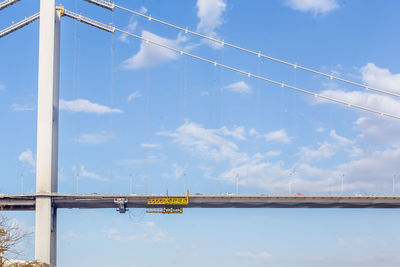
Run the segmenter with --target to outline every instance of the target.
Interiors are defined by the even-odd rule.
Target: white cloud
[[[197,26],[197,30],[201,32],[209,35],[216,36],[215,29],[222,25],[223,21],[221,17],[226,8],[226,4],[224,0],[197,0],[196,6],[198,10],[197,15],[200,20]]]
[[[249,135],[252,136],[257,137],[257,138],[261,137],[260,133],[255,129],[253,128],[252,127],[249,131]]]
[[[24,151],[19,155],[18,160],[22,162],[24,164],[26,164],[32,167],[35,167],[35,160],[33,156],[32,151],[29,149],[28,149]]]
[[[212,164],[204,163],[199,167],[203,172],[205,177],[209,179],[217,179],[232,184],[236,184],[237,177],[239,186],[258,188],[268,192],[281,193],[288,193],[291,187],[291,192],[312,193],[341,192],[341,178],[344,174],[344,192],[383,192],[391,190],[391,183],[394,174],[399,172],[400,152],[400,147],[381,151],[372,152],[364,151],[356,146],[357,142],[344,137],[331,130],[328,136],[329,140],[319,144],[314,148],[300,149],[298,155],[305,151],[309,153],[302,159],[329,158],[340,150],[347,152],[348,158],[343,159],[344,164],[339,164],[330,168],[313,166],[308,163],[301,162],[288,167],[283,161],[271,161],[271,157],[280,154],[274,151],[251,154],[243,152],[238,143],[233,142],[235,138],[231,135],[227,135],[225,130],[217,129],[208,129],[194,123],[187,122],[172,132],[162,132],[157,134],[171,137],[174,142],[194,156],[203,159],[212,161]],[[230,165],[223,164],[227,161]],[[358,157],[352,160],[351,157]]]
[[[127,238],[127,236],[122,234],[120,231],[114,228],[110,228],[112,229],[107,229],[102,231],[106,236],[109,239],[113,241],[121,241],[125,238]]]
[[[132,15],[129,19],[129,22],[127,26],[125,27],[126,31],[131,32],[133,32],[136,28],[138,24],[137,20],[136,19],[137,16],[136,15]],[[122,33],[118,38],[121,42],[125,42],[125,43],[129,42],[128,35],[126,33]]]
[[[140,91],[135,91],[134,93],[130,94],[127,98],[127,102],[129,102],[136,98],[138,98],[142,97],[142,93],[141,95]]]
[[[222,173],[218,176],[219,179],[226,181],[232,184],[236,183],[236,179],[238,178],[238,184],[241,186],[254,187],[274,191],[278,190],[279,191],[283,189],[282,187],[287,188],[287,186],[282,186],[279,184],[279,180],[282,180],[290,175],[290,170],[284,170],[282,162],[278,163],[265,162],[257,163],[250,162],[242,165],[233,167],[229,170]]]
[[[300,150],[299,154],[300,156],[303,160],[307,160],[329,158],[336,154],[336,146],[337,145],[325,142],[320,144],[319,145],[317,149],[313,149],[309,147],[301,147]]]
[[[217,175],[218,179],[235,185],[237,176],[239,186],[258,188],[270,192],[279,193],[297,192],[306,193],[341,192],[341,179],[344,174],[344,192],[381,193],[392,192],[392,183],[393,175],[399,173],[400,148],[394,148],[381,151],[377,151],[367,154],[363,153],[362,159],[351,160],[344,164],[339,165],[331,169],[314,167],[308,164],[301,163],[290,167],[285,167],[284,163],[280,161],[276,162],[262,161],[258,162],[250,161],[234,166],[230,169]]]
[[[140,46],[140,50],[134,55],[130,58],[126,60],[122,63],[122,67],[126,69],[138,69],[148,67],[156,66],[164,63],[178,58],[179,54],[175,52],[159,46],[150,43],[146,43],[146,41],[142,41]],[[177,39],[173,40],[161,37],[153,33],[146,31],[142,31],[142,37],[149,40],[171,47],[181,50],[183,49],[182,46],[184,42],[186,42],[187,38],[179,33]]]
[[[273,157],[281,155],[283,153],[280,151],[269,151],[264,155],[268,157]]]
[[[79,170],[78,175],[79,173],[79,178],[86,178],[95,180],[103,182],[109,181],[107,179],[103,178],[99,175],[94,172],[90,172],[86,170],[84,165],[81,164]],[[75,172],[76,172],[76,168],[74,165],[73,170]]]
[[[245,164],[236,166],[220,174],[217,178],[232,184],[236,184],[236,177],[238,177],[238,185],[243,186],[257,188],[265,190],[268,192],[275,192],[288,193],[290,189],[294,192],[329,192],[332,190],[340,191],[339,175],[334,171],[313,167],[307,164],[300,164],[294,167],[285,167],[283,162],[270,162],[264,161],[262,162],[246,162]]]
[[[175,163],[172,166],[172,170],[173,176],[177,179],[179,179],[183,177],[185,173],[185,168]]]
[[[173,133],[165,132],[159,132],[158,135],[162,135],[172,137],[176,143],[185,149],[189,150],[193,154],[206,159],[210,159],[218,162],[228,160],[233,164],[248,160],[247,154],[238,152],[238,146],[233,142],[227,140],[222,136],[236,136],[236,138],[243,138],[240,134],[241,130],[230,131],[224,127],[220,129],[207,129],[195,123],[190,122],[186,122]]]
[[[242,94],[250,94],[253,92],[251,88],[247,83],[243,81],[239,81],[231,84],[223,88],[226,89],[229,91]]]
[[[1,91],[5,90],[5,86],[2,84],[0,84],[0,91]]]
[[[126,31],[131,32],[132,32],[137,28],[138,24],[137,19],[137,15],[132,15],[129,19],[128,25],[125,28]],[[124,33],[123,33],[119,36],[119,40],[122,42],[128,43],[129,42],[128,35]],[[147,8],[143,6],[142,5],[139,11],[139,12],[143,14],[147,13]]]
[[[124,242],[139,241],[152,243],[165,242],[174,242],[174,239],[166,232],[162,230],[158,227],[156,225],[153,221],[144,222],[134,223],[134,229],[137,229],[137,233],[122,233],[117,229],[113,228],[102,231],[108,239],[119,242]]]
[[[330,137],[331,137],[335,140],[337,141],[338,145],[345,146],[353,144],[354,142],[351,140],[342,136],[339,136],[336,132],[335,130],[331,130],[330,133]]]
[[[384,190],[388,191],[392,189],[392,181],[393,175],[399,173],[400,169],[398,164],[400,160],[400,148],[394,148],[381,151],[377,151],[367,154],[363,158],[348,162],[339,166],[338,170],[346,174],[345,179],[351,183],[364,183],[364,188],[372,192],[380,191]],[[357,190],[357,187],[353,188]]]
[[[364,155],[364,150],[356,146],[352,146],[351,148],[347,149],[346,150],[347,153],[349,157],[354,158],[359,158]]]
[[[322,133],[326,130],[322,127],[319,127],[314,130],[319,133]]]
[[[167,157],[163,154],[158,154],[160,155],[149,155],[144,158],[135,158],[120,160],[119,163],[120,165],[125,166],[132,167],[136,167],[140,166],[144,164],[149,164],[157,162],[159,162],[165,159]]]
[[[123,111],[119,109],[115,109],[95,103],[93,103],[87,100],[83,99],[78,99],[70,101],[63,100],[61,99],[59,105],[60,103],[60,110],[65,110],[73,112],[95,113],[96,114],[118,113],[123,113]]]
[[[318,149],[313,149],[309,147],[301,147],[299,153],[298,153],[302,159],[307,161],[315,159],[319,160],[329,158],[336,154],[339,149],[347,147],[355,143],[354,142],[344,137],[338,135],[335,130],[330,130],[330,136],[333,140],[332,142],[328,142],[318,143]],[[357,148],[353,148],[349,151],[355,156],[358,151],[354,150]]]
[[[266,134],[265,135],[266,140],[269,141],[275,141],[281,143],[287,144],[291,142],[292,138],[288,136],[285,129],[281,129],[281,130],[270,132]]]
[[[202,96],[209,96],[210,95],[208,91],[201,91],[200,94]]]
[[[286,0],[286,5],[295,10],[298,10],[304,12],[310,12],[314,14],[315,15],[321,15],[326,14],[338,8],[340,6],[339,5],[336,0]]]
[[[252,260],[258,260],[267,261],[271,260],[272,256],[268,253],[264,251],[264,252],[255,253],[251,252],[238,252],[237,254],[238,256]]]
[[[113,138],[111,134],[104,132],[100,132],[102,133],[84,134],[81,135],[77,138],[76,138],[72,140],[78,143],[89,144],[100,144],[105,143],[112,139]]]
[[[242,126],[234,126],[232,130],[229,130],[225,125],[218,130],[218,132],[226,136],[230,136],[238,140],[246,140],[245,134],[246,134],[245,128]]]
[[[322,95],[351,103],[351,104],[358,105],[370,108],[375,110],[393,115],[400,116],[400,101],[398,101],[389,96],[371,93],[367,92],[355,91],[346,92],[341,90],[325,90],[321,92],[321,96]],[[328,103],[327,101],[323,100],[317,100],[317,103]]]
[[[236,183],[237,176],[239,186],[255,187],[274,192],[288,192],[288,184],[293,181],[296,185],[294,188],[303,191],[327,192],[333,189],[340,190],[339,176],[333,171],[312,167],[306,164],[301,164],[295,168],[297,173],[293,174],[293,168],[285,167],[283,161],[273,162],[266,161],[268,157],[279,155],[280,151],[266,152],[265,154],[257,153],[250,155],[241,151],[238,145],[227,138],[234,138],[230,135],[226,135],[222,129],[208,129],[194,123],[187,122],[173,132],[162,132],[157,134],[172,137],[173,141],[186,150],[190,152],[193,156],[213,161],[215,165],[224,161],[230,162],[231,166],[228,170],[223,172],[218,175],[213,175],[214,169],[203,165],[200,169],[202,169],[206,178],[213,179],[218,179],[232,184]]]
[[[148,9],[146,7],[142,6],[141,7],[139,11],[141,13],[147,13]]]
[[[371,91],[346,91],[340,90],[336,84],[327,84],[328,90],[321,91],[321,95],[323,95],[334,98],[354,104],[370,108],[381,112],[388,113],[393,115],[400,116],[400,101],[387,95],[378,94]],[[377,67],[374,63],[369,63],[360,69],[363,81],[370,86],[399,93],[400,91],[400,74],[392,74],[390,70]],[[317,103],[328,103],[328,101],[322,100],[316,100]]]
[[[239,185],[243,186],[259,188],[271,192],[288,192],[291,186],[292,192],[341,192],[341,177],[344,175],[344,192],[353,191],[370,193],[391,192],[393,175],[399,173],[400,148],[394,148],[381,151],[376,151],[366,155],[362,159],[353,160],[330,169],[313,167],[308,164],[299,164],[290,168],[284,166],[283,162],[248,162],[239,166],[235,166],[229,170],[222,173],[218,176],[219,179],[234,184],[236,183],[236,177],[239,177]]]
[[[31,104],[19,105],[21,104],[13,104],[11,105],[12,111],[16,112],[19,111],[32,111],[36,109],[36,106]]]
[[[199,166],[199,169],[203,172],[203,176],[208,179],[212,179],[215,178],[214,171],[214,167],[212,166],[206,166],[202,165],[204,166]]]
[[[161,144],[157,143],[144,143],[140,144],[141,147],[146,148],[156,148],[161,147]]]
[[[360,117],[355,123],[355,128],[361,132],[360,137],[366,139],[367,141],[371,141],[376,143],[381,144],[392,146],[400,146],[400,126],[397,120],[387,118],[375,117]]]
[[[362,76],[362,80],[369,85],[373,87],[377,87],[377,88],[391,91],[395,92],[400,93],[400,73],[396,74],[392,74],[389,69],[381,68],[377,67],[374,63],[369,63],[360,69]]]

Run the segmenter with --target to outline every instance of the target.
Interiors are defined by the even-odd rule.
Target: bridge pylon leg
[[[35,246],[35,259],[44,263],[56,265],[56,210],[52,202],[51,194],[57,192],[58,169],[58,123],[59,117],[58,113],[59,109],[59,64],[60,42],[60,13],[56,9],[55,0],[40,0],[40,7],[39,57],[38,86],[37,136],[36,190],[37,195],[36,202]]]

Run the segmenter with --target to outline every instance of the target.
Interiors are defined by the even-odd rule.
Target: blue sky
[[[400,126],[398,121],[323,101],[152,46],[120,33],[110,34],[63,17],[61,29],[60,128],[59,159],[59,193],[163,193],[167,189],[174,194],[184,194],[187,188],[193,193],[227,193],[252,194],[287,194],[291,193],[324,194],[342,193],[347,194],[398,194],[400,190]],[[117,266],[142,265],[151,266],[201,265],[218,266],[226,262],[233,266],[251,265],[268,266],[398,266],[400,262],[400,235],[395,223],[400,218],[396,210],[289,210],[271,209],[249,210],[222,210],[192,209],[179,216],[146,215],[143,210],[131,210],[129,214],[121,215],[113,210],[59,210],[58,266],[86,266],[94,261],[99,266],[108,266],[115,260]],[[184,1],[121,1],[117,4],[246,48],[343,78],[400,94],[399,13],[400,4],[395,1],[280,0],[265,1],[202,0]],[[40,23],[36,22],[1,39],[0,90],[0,143],[1,193],[34,193],[35,186],[38,32]],[[112,13],[81,0],[57,1],[70,10],[167,45],[268,78],[399,116],[399,99],[335,81],[208,42],[117,9]],[[0,29],[39,10],[39,1],[22,1],[1,12]],[[8,213],[28,229],[34,226],[34,213],[30,212]],[[32,244],[25,244],[26,258],[32,258]]]

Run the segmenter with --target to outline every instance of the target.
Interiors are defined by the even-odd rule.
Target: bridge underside
[[[400,208],[400,196],[346,196],[342,195],[330,196],[318,196],[308,195],[300,196],[278,195],[193,195],[189,197],[189,204],[183,208]],[[53,203],[56,208],[78,208],[83,209],[88,208],[93,209],[118,208],[117,199],[123,199],[125,203],[125,208],[141,208],[154,207],[147,204],[148,198],[163,197],[162,195],[133,194],[54,194],[51,196]],[[35,206],[36,198],[45,197],[42,195],[31,194],[33,195],[0,195],[0,210],[35,210]]]

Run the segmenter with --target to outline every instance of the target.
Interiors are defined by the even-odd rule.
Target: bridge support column
[[[60,13],[56,11],[55,0],[40,0],[40,7],[39,57],[38,86],[37,134],[37,153],[36,176],[36,192],[38,196],[36,200],[35,250],[35,259],[42,262],[54,265],[56,264],[56,210],[52,202],[51,194],[57,192],[58,162],[58,126],[59,94],[59,67],[60,33]]]

